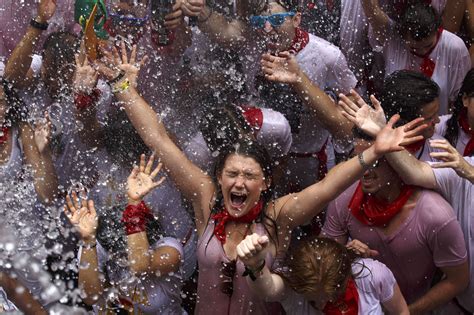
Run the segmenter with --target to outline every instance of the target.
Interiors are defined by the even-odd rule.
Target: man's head
[[[49,35],[43,46],[43,59],[41,71],[41,76],[44,83],[50,96],[57,96],[66,88],[72,84],[75,70],[75,55],[78,51],[79,47],[79,39],[73,34],[66,32],[56,32]]]
[[[401,70],[393,73],[385,79],[381,99],[387,120],[395,114],[400,114],[401,118],[397,124],[399,126],[407,123],[419,117],[423,117],[428,127],[423,132],[423,136],[426,140],[434,135],[434,127],[439,121],[438,110],[439,112],[439,86],[429,78],[422,74],[413,71]]]
[[[404,40],[410,51],[419,55],[425,55],[436,45],[437,39],[437,31],[441,24],[441,20],[432,6],[422,3],[417,3],[409,6],[408,7],[402,16],[398,26],[398,30],[400,35]]]
[[[288,50],[295,36],[295,31],[301,22],[301,14],[298,5],[283,1],[279,1],[277,2],[270,2],[266,5],[264,10],[258,15],[251,16],[250,19],[251,26],[257,31],[259,41],[270,51],[275,53]]]

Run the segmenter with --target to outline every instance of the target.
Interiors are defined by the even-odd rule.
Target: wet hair
[[[79,51],[80,42],[79,38],[75,35],[71,33],[63,31],[59,31],[50,34],[46,39],[43,45],[43,60],[48,59],[48,70],[55,74],[59,74],[59,72],[64,72],[64,65],[71,65],[73,70],[75,66],[75,54]]]
[[[263,13],[268,10],[271,3],[276,3],[281,6],[288,12],[301,12],[303,8],[303,2],[300,0],[270,0],[272,1],[266,0],[256,0],[256,2],[254,6],[254,12],[251,14],[258,15],[259,15]]]
[[[6,105],[6,109],[4,126],[16,126],[20,122],[27,121],[28,117],[28,108],[22,99],[19,97],[18,92],[6,79],[2,78],[1,80],[1,84],[4,92]]]
[[[251,127],[247,122],[240,109],[233,105],[227,105],[214,108],[205,113],[201,119],[199,128],[206,142],[208,147],[211,152],[223,152],[229,147],[231,147],[241,139],[245,137],[252,139],[253,135],[253,131]]]
[[[114,109],[108,112],[105,120],[104,131],[104,140],[103,142],[106,150],[113,160],[122,164],[126,164],[127,165],[133,163],[142,154],[149,154],[150,150],[143,141],[129,120],[123,109]]]
[[[310,293],[319,293],[324,292],[333,300],[337,299],[345,291],[347,280],[351,277],[357,278],[359,274],[353,275],[352,270],[352,265],[357,257],[356,254],[349,250],[343,245],[329,238],[318,238],[306,239],[302,240],[288,251],[283,263],[285,267],[281,268],[275,270],[293,290],[300,294]]]
[[[121,221],[122,214],[126,206],[125,204],[109,207],[103,207],[98,210],[98,220],[97,239],[102,246],[111,254],[124,255],[126,256],[127,244],[127,236],[124,230],[124,225]],[[152,245],[158,241],[162,236],[162,229],[157,219],[150,219],[146,225],[146,233],[150,245]]]
[[[384,109],[387,120],[396,114],[400,114],[401,119],[397,122],[397,126],[405,124],[411,121],[419,116],[423,107],[427,104],[432,102],[439,97],[439,86],[432,80],[421,73],[408,70],[401,70],[393,73],[384,80],[383,89],[381,97],[381,102]]]
[[[441,26],[441,19],[431,5],[420,2],[409,5],[402,15],[398,25],[398,32],[404,39],[409,35],[413,40],[418,41],[428,38],[431,35]]]
[[[259,164],[263,171],[266,182],[270,181],[270,184],[265,191],[261,192],[261,197],[260,199],[263,203],[263,207],[256,222],[263,224],[267,233],[272,240],[277,243],[279,239],[272,237],[278,235],[277,230],[278,232],[276,221],[271,218],[267,215],[265,210],[270,202],[272,201],[274,186],[272,161],[269,155],[265,149],[254,141],[247,138],[242,138],[232,146],[229,146],[217,157],[214,168],[213,177],[214,183],[218,183],[218,179],[221,175],[226,162],[229,157],[234,154],[252,158]],[[214,205],[211,209],[211,215],[223,211],[224,201],[222,192],[219,185],[216,184],[216,197]],[[270,233],[270,227],[273,227],[275,233]]]
[[[447,125],[446,132],[444,136],[452,146],[456,147],[456,145],[459,135],[459,129],[460,127],[458,121],[461,112],[464,107],[462,98],[463,96],[474,97],[474,69],[471,69],[466,75],[464,79],[461,87],[457,97],[455,101],[451,118],[447,121]]]

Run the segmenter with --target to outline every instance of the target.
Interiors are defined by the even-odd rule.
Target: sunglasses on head
[[[133,26],[138,27],[142,26],[149,20],[149,16],[148,15],[143,18],[139,18],[131,16],[112,13],[109,13],[109,17],[114,24],[116,24],[126,26]]]
[[[272,26],[273,27],[278,27],[282,25],[285,21],[286,17],[292,17],[296,14],[293,12],[287,12],[285,13],[278,13],[266,16],[254,15],[250,17],[250,24],[251,24],[253,28],[262,28],[265,26],[265,22],[268,21]]]

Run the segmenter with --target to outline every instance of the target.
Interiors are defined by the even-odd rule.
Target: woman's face
[[[261,167],[253,158],[235,154],[228,156],[221,173],[218,178],[218,181],[222,191],[225,206],[230,215],[234,217],[241,217],[249,212],[249,210],[257,204],[260,199],[261,192],[267,189],[268,185]]]

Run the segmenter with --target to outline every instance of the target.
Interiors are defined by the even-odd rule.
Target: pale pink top
[[[426,293],[430,288],[431,282],[437,267],[457,266],[465,262],[467,258],[467,253],[463,233],[451,206],[438,193],[428,190],[421,191],[416,204],[405,221],[392,235],[385,235],[380,228],[365,225],[353,216],[347,208],[356,187],[357,183],[348,189],[329,205],[326,221],[322,231],[323,235],[333,238],[346,237],[359,240],[366,244],[372,249],[377,250],[380,254],[376,259],[387,265],[393,273],[407,302],[411,303]]]
[[[222,274],[221,275],[222,262],[227,263],[231,261],[225,253],[221,243],[213,234],[214,226],[213,219],[209,223],[198,242],[197,252],[199,268],[199,273],[196,310],[194,314],[230,314],[234,315],[243,314],[278,314],[282,307],[277,303],[267,303],[251,292],[247,284],[245,277],[241,277],[244,271],[244,266],[242,262],[238,260],[236,272],[233,278],[233,293],[231,298],[227,295],[221,292]],[[262,235],[266,234],[263,224],[256,224],[254,232]],[[272,266],[273,260],[268,254],[266,261],[268,267]]]

